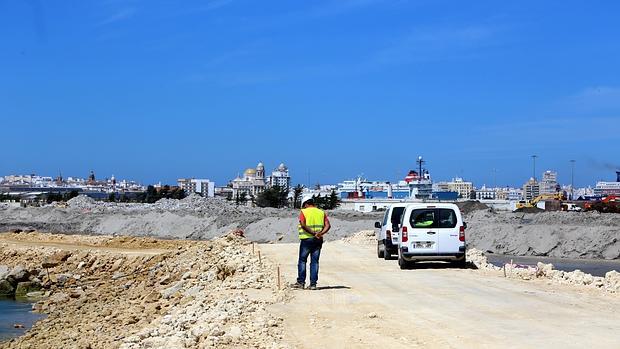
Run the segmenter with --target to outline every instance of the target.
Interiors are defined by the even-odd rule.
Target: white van
[[[455,204],[441,203],[417,203],[407,205],[405,212],[402,217],[398,247],[398,263],[401,269],[405,269],[417,261],[450,261],[461,267],[465,267],[466,262],[465,255],[465,234],[466,224],[463,220],[460,210]]]
[[[398,254],[398,231],[401,223],[401,219],[407,205],[399,203],[398,204],[394,204],[388,207],[384,215],[382,222],[375,222],[375,228],[379,229],[377,236],[377,257],[386,259],[387,260],[392,259],[392,256]]]

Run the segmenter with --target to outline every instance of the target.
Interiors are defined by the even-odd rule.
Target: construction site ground
[[[366,348],[370,347],[411,348],[582,348],[594,345],[598,348],[620,348],[620,296],[602,291],[555,284],[544,280],[521,280],[505,278],[500,273],[483,270],[452,268],[440,263],[422,264],[412,270],[400,270],[396,262],[377,258],[374,246],[335,242],[325,243],[321,256],[319,291],[298,290],[288,302],[271,304],[271,311],[283,318],[285,340],[297,348]],[[298,244],[265,244],[260,247],[263,254],[279,265],[284,279],[289,283],[295,281]]]

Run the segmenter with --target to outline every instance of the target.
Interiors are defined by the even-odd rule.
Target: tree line
[[[258,207],[265,207],[282,208],[286,207],[301,208],[301,201],[304,187],[299,184],[293,188],[293,195],[292,200],[289,200],[289,192],[288,188],[275,185],[266,189],[257,195],[255,199],[252,197],[248,198],[253,201]],[[330,194],[325,196],[317,195],[312,196],[316,206],[321,209],[335,209],[341,204],[341,200],[336,191],[332,190]],[[235,200],[237,204],[245,204],[248,200],[247,194],[243,192],[236,197]]]

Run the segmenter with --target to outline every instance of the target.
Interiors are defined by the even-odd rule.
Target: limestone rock
[[[14,287],[9,281],[5,280],[0,280],[0,296],[10,296],[14,295],[15,289]]]
[[[11,277],[17,282],[28,281],[30,275],[29,273],[24,267],[20,266],[15,266],[9,273],[7,277]]]
[[[35,282],[28,281],[26,282],[19,282],[15,290],[15,295],[19,297],[23,297],[27,295],[29,293],[39,291],[41,290],[41,286],[40,284]]]
[[[4,265],[0,265],[0,280],[5,279],[9,274],[10,270],[8,266]]]

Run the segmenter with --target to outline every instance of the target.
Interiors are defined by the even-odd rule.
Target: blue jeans
[[[304,239],[300,240],[300,244],[298,266],[298,275],[297,282],[300,284],[305,284],[306,274],[306,266],[308,257],[310,254],[310,285],[316,285],[318,280],[319,260],[323,239],[318,239],[313,237],[313,238]]]

